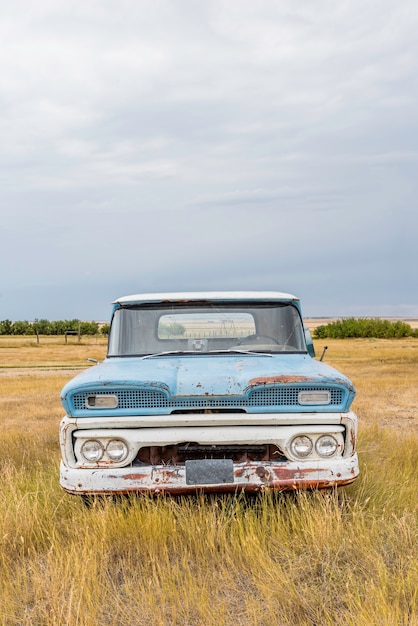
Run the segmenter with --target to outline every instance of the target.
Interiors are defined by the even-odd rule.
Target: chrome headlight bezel
[[[80,454],[86,463],[90,464],[94,464],[99,463],[103,459],[104,453],[104,447],[101,441],[97,439],[87,439],[80,445]],[[94,456],[88,456],[89,452],[90,447],[90,451],[95,450],[97,454]]]
[[[287,443],[285,448],[288,452],[289,458],[297,461],[326,460],[335,458],[335,457],[344,455],[344,434],[340,431],[308,433],[303,431],[296,435]]]
[[[83,467],[88,468],[119,467],[124,466],[132,461],[136,453],[129,442],[125,438],[117,436],[100,436],[99,434],[83,436],[82,431],[77,431],[74,440],[74,453],[76,465],[81,468]]]
[[[330,458],[337,454],[338,450],[338,441],[333,435],[329,434],[325,434],[318,437],[315,443],[315,450],[318,455],[323,458]],[[325,443],[327,439],[329,443]],[[321,452],[321,446],[323,447]]]
[[[301,459],[305,459],[310,456],[314,447],[313,441],[309,436],[301,434],[296,436],[291,440],[290,445],[290,450],[292,454],[295,458]],[[299,451],[297,448],[299,445]]]
[[[122,439],[112,439],[107,442],[106,448],[106,454],[111,461],[115,463],[121,463],[127,459],[129,452],[129,448],[126,442]],[[118,457],[113,454],[117,448],[117,445],[122,452]]]

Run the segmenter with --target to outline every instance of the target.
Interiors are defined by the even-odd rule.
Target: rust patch
[[[328,489],[332,487],[348,485],[354,482],[355,478],[340,480],[314,479],[309,481],[298,478],[289,477],[281,479],[277,481],[273,479],[260,484],[250,483],[246,485],[240,485],[232,484],[200,487],[169,485],[171,484],[152,485],[147,487],[139,486],[129,486],[122,490],[106,490],[105,495],[113,494],[117,495],[126,494],[147,494],[172,496],[191,495],[198,493],[223,493],[258,492],[266,489],[283,492],[287,491],[321,489]],[[79,489],[78,491],[70,489],[66,489],[67,492],[76,495],[84,494],[89,495],[103,495],[104,491],[86,490]],[[134,479],[141,476],[133,474],[129,477]]]
[[[142,384],[144,384],[144,386],[148,386],[152,388],[162,389],[166,391],[169,391],[169,385],[161,381],[146,381]]]
[[[351,428],[350,431],[350,439],[352,451],[352,453],[354,453],[356,449],[356,436],[354,428]]]
[[[338,384],[340,384],[349,389],[349,391],[354,392],[355,392],[355,389],[353,384],[349,380],[336,377],[333,381],[334,382]]]
[[[253,386],[265,384],[277,384],[275,383],[284,384],[306,382],[317,382],[317,379],[312,377],[293,375],[274,375],[276,376],[254,378],[249,381],[249,386]]]
[[[261,466],[259,466],[258,468],[257,466],[256,473],[258,477],[259,477],[262,482],[266,481],[270,479],[270,473],[265,467]]]
[[[306,476],[318,473],[318,468],[314,468],[310,467],[305,468],[296,470],[290,470],[285,466],[273,466],[272,470],[275,476],[280,480],[285,480],[289,479],[289,475],[293,480],[298,479],[302,479]]]
[[[136,473],[132,473],[134,474],[129,474],[123,475],[123,479],[125,480],[140,481],[148,478],[148,474],[144,473],[145,474]]]

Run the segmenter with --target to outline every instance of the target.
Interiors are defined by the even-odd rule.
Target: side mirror
[[[315,357],[315,351],[312,338],[310,331],[307,327],[304,327],[305,339],[308,352],[311,357]]]

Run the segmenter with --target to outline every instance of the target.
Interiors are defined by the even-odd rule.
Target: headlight
[[[297,436],[291,441],[290,448],[293,455],[302,458],[306,457],[312,452],[313,446],[312,440],[306,436]]]
[[[97,440],[87,440],[82,444],[81,449],[81,454],[88,463],[95,463],[101,460],[104,454],[104,450],[102,444]]]
[[[124,460],[127,456],[129,451],[126,443],[122,440],[116,439],[112,439],[114,440],[110,440],[106,448],[106,452],[108,456],[112,461],[116,462],[120,462]]]
[[[333,455],[338,450],[338,445],[337,441],[333,436],[329,435],[323,435],[317,439],[315,446],[317,452],[319,456],[325,457],[329,457]]]

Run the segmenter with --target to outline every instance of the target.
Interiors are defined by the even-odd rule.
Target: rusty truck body
[[[60,483],[67,492],[81,495],[141,493],[187,494],[197,492],[225,492],[325,488],[350,484],[359,473],[356,449],[357,417],[350,407],[355,395],[353,384],[337,370],[316,359],[309,332],[304,328],[299,300],[294,295],[278,292],[200,292],[145,294],[122,297],[114,302],[107,355],[104,361],[79,374],[63,388],[61,399],[66,412],[60,427],[61,462]]]

